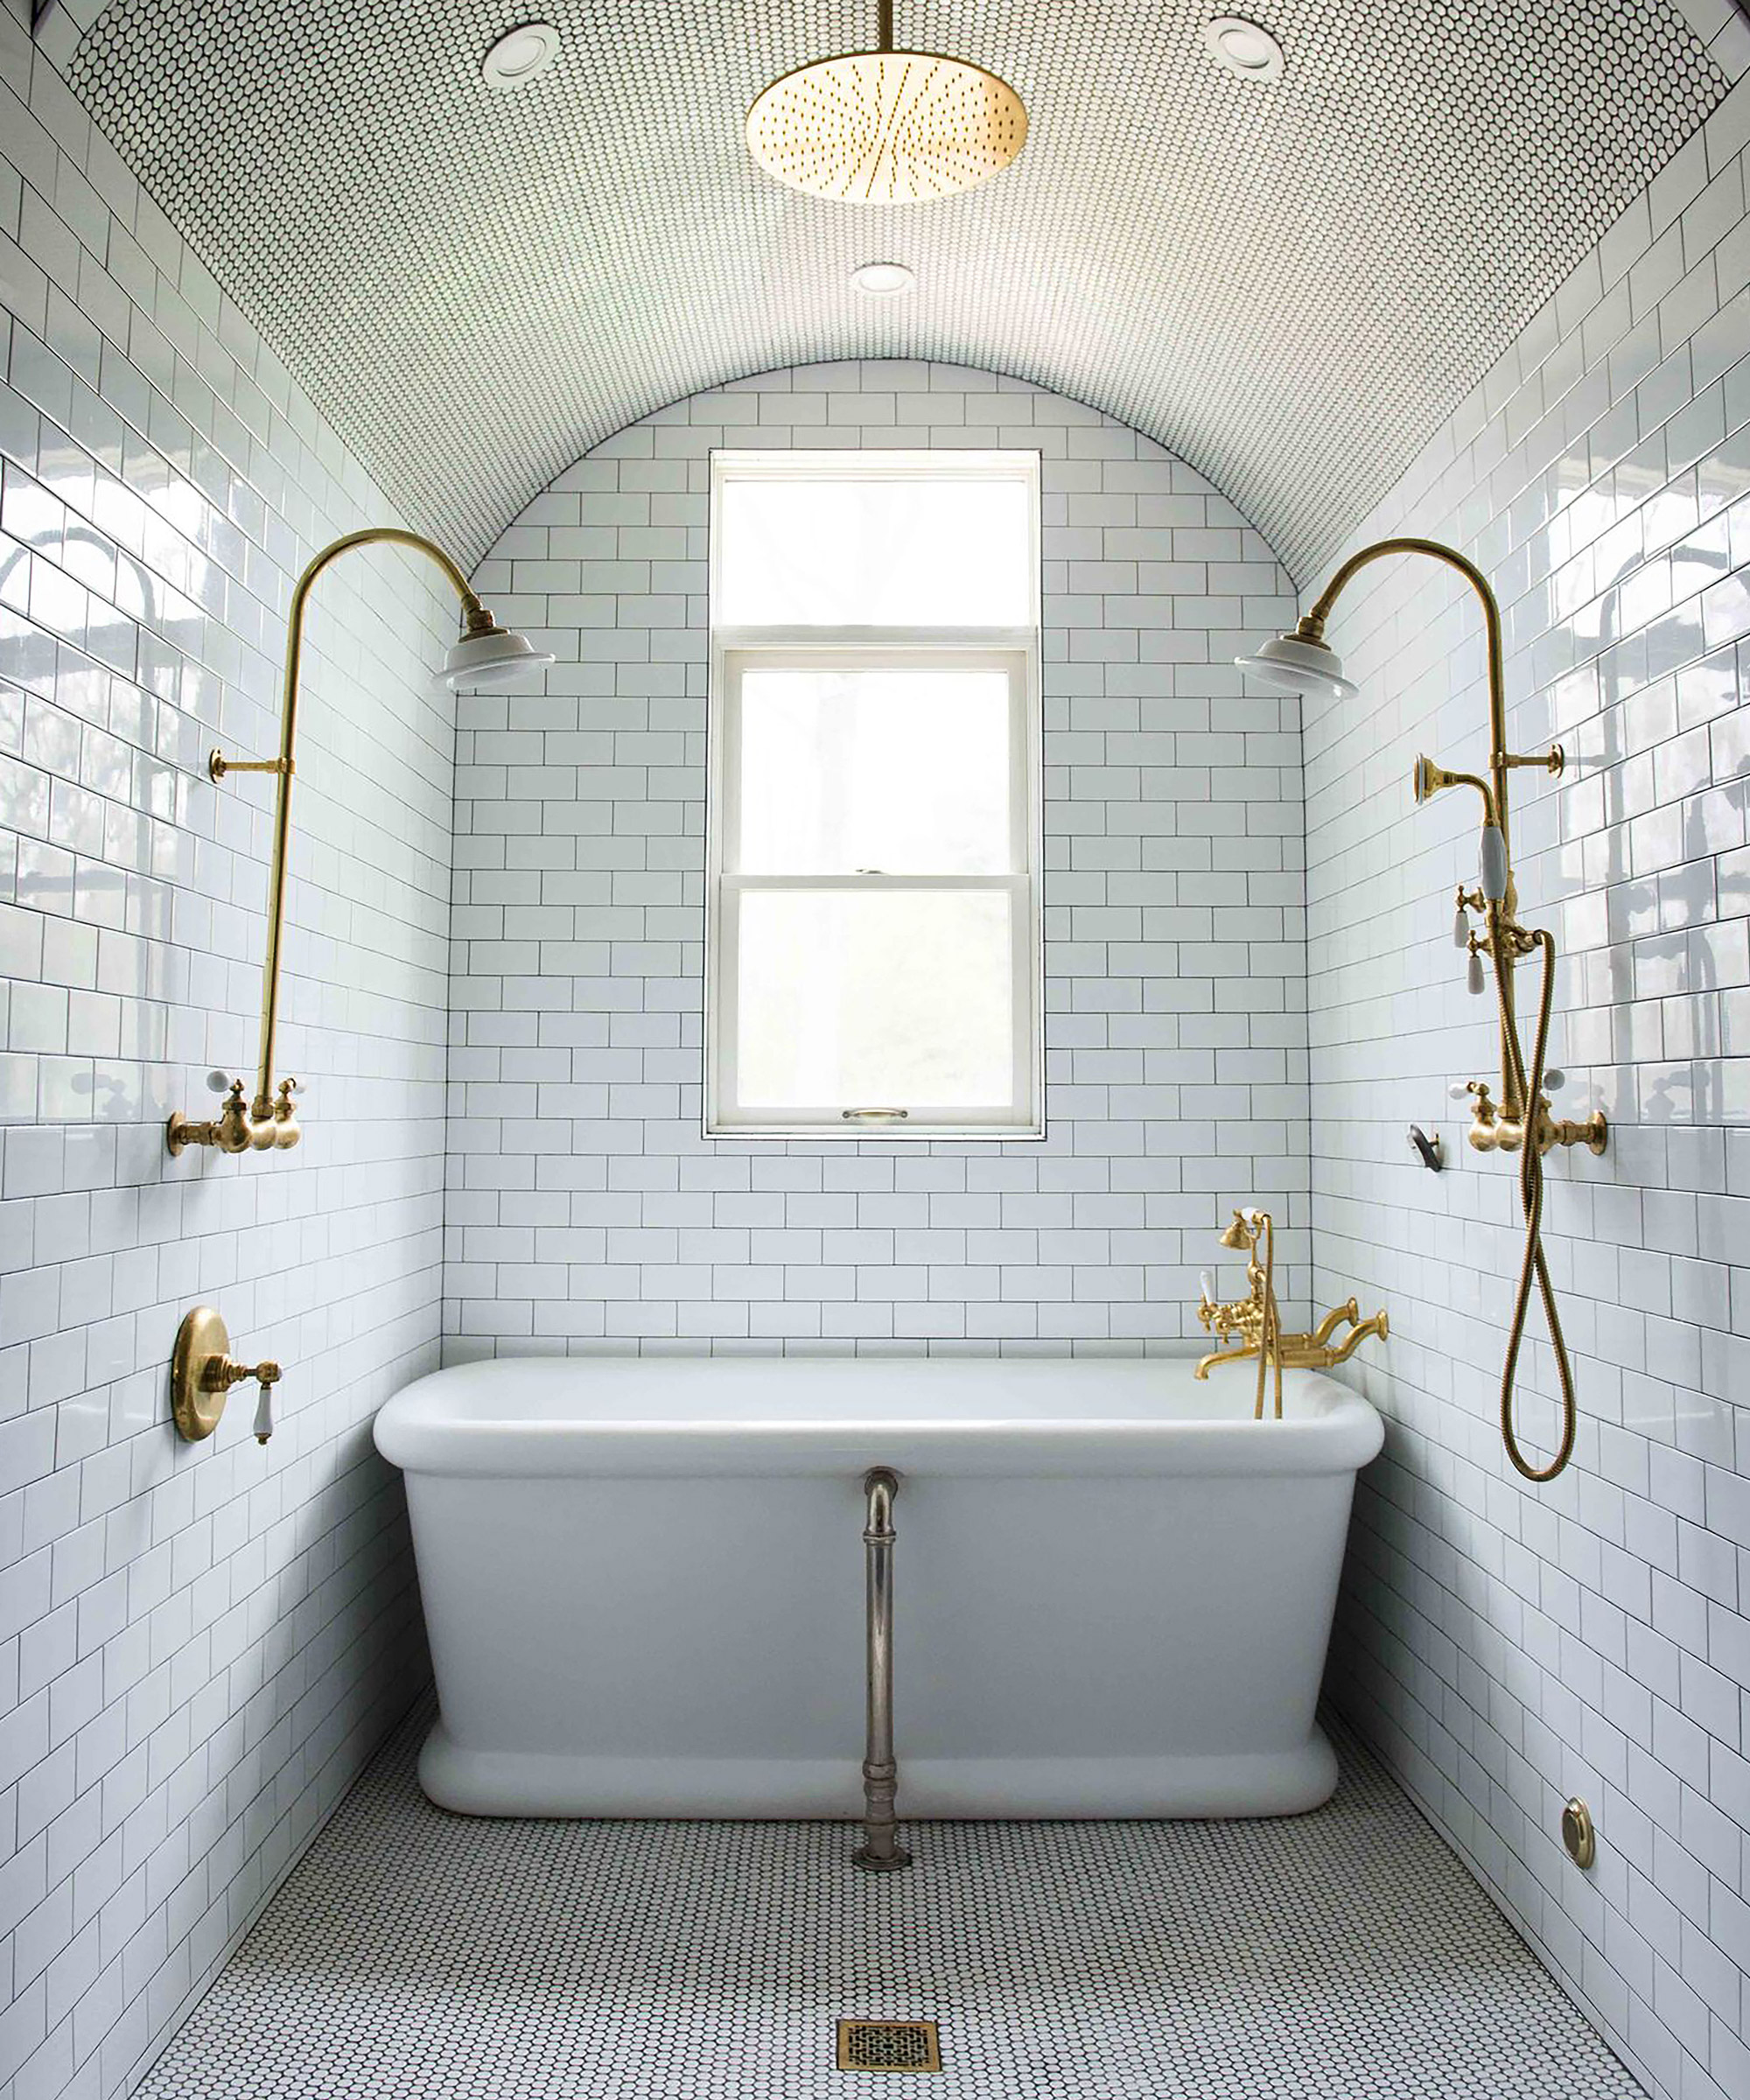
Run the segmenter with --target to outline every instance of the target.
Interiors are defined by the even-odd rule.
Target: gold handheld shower
[[[1474,1081],[1455,1090],[1474,1102],[1469,1142],[1478,1152],[1519,1152],[1521,1205],[1527,1229],[1500,1390],[1501,1429],[1508,1456],[1520,1474],[1539,1483],[1555,1478],[1570,1461],[1576,1437],[1577,1410],[1572,1372],[1541,1240],[1544,1154],[1555,1145],[1585,1144],[1596,1155],[1605,1150],[1608,1128],[1601,1112],[1582,1122],[1558,1121],[1546,1092],[1557,1078],[1545,1065],[1554,990],[1555,942],[1550,933],[1520,924],[1510,857],[1508,775],[1516,767],[1536,766],[1559,776],[1566,760],[1558,744],[1544,752],[1520,754],[1507,750],[1502,624],[1498,603],[1483,573],[1463,555],[1438,542],[1395,537],[1362,549],[1340,567],[1293,632],[1269,641],[1237,665],[1280,689],[1348,698],[1358,691],[1324,640],[1324,626],[1340,592],[1362,568],[1387,556],[1412,552],[1437,560],[1465,578],[1481,603],[1486,633],[1490,736],[1488,777],[1447,769],[1424,755],[1417,757],[1412,785],[1418,805],[1450,786],[1474,788],[1482,802],[1479,886],[1457,890],[1454,942],[1467,954],[1471,990],[1483,990],[1483,958],[1492,963],[1499,1012],[1501,1057],[1500,1099],[1494,1100],[1487,1082]],[[1544,1305],[1561,1390],[1562,1426],[1557,1455],[1543,1468],[1527,1460],[1518,1440],[1513,1412],[1516,1370],[1534,1280]],[[1539,953],[1543,964],[1536,1026],[1529,1065],[1521,1041],[1512,983],[1515,963]],[[1474,913],[1484,920],[1480,934],[1469,926]]]

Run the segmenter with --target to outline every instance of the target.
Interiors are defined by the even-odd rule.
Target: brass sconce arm
[[[291,1099],[297,1082],[285,1079],[276,1090],[274,1073],[302,651],[306,607],[314,585],[332,562],[355,548],[375,545],[401,546],[424,555],[438,566],[462,603],[465,626],[462,645],[502,643],[536,664],[552,660],[529,651],[526,643],[500,631],[452,557],[425,536],[400,527],[370,527],[340,537],[315,555],[297,580],[290,607],[278,756],[270,760],[238,760],[214,750],[208,760],[209,777],[216,783],[233,774],[271,773],[277,778],[263,970],[259,1061],[254,1098],[246,1101],[243,1081],[235,1081],[218,1116],[200,1122],[173,1113],[166,1126],[166,1145],[173,1157],[190,1145],[204,1145],[233,1154],[294,1147],[301,1136]]]

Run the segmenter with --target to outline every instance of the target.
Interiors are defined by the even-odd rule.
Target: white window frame
[[[704,1135],[719,1139],[766,1138],[839,1142],[1039,1139],[1045,1136],[1042,920],[1039,879],[1043,863],[1040,676],[1040,456],[1036,452],[714,452],[711,456],[710,551],[710,649],[709,667]],[[795,1103],[779,1115],[740,1110],[735,1094],[736,900],[752,890],[1003,891],[1012,900],[1015,1094],[1004,1107],[976,1112],[928,1103]],[[738,872],[739,690],[749,669],[936,668],[998,668],[1008,674],[1011,707],[1011,869],[987,875],[751,875]],[[729,480],[753,479],[1002,479],[1023,482],[1029,498],[1030,620],[1019,627],[731,626],[718,624],[722,492]],[[908,1110],[904,1122],[846,1116],[846,1110],[900,1107]]]

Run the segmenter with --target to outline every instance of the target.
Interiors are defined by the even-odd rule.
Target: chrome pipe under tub
[[[895,1872],[911,1865],[911,1855],[897,1842],[897,1765],[894,1754],[892,1718],[892,1559],[896,1533],[892,1521],[899,1477],[890,1469],[877,1466],[865,1474],[866,1516],[864,1528],[866,1604],[866,1747],[863,1773],[865,1808],[863,1844],[852,1855],[853,1864],[867,1872]]]

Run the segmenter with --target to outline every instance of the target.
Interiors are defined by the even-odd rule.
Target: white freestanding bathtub
[[[425,1791],[445,1808],[486,1815],[763,1816],[860,1815],[864,1697],[863,1474],[872,1465],[897,1470],[893,1690],[904,1816],[1198,1816],[1292,1813],[1319,1805],[1335,1784],[1334,1759],[1314,1719],[1356,1470],[1381,1447],[1380,1418],[1362,1398],[1318,1373],[1289,1373],[1283,1422],[1252,1420],[1253,1374],[1236,1366],[1195,1382],[1187,1360],[868,1361],[576,1358],[495,1362],[438,1371],[393,1396],[375,1420],[378,1448],[404,1471],[441,1710],[419,1767]]]

